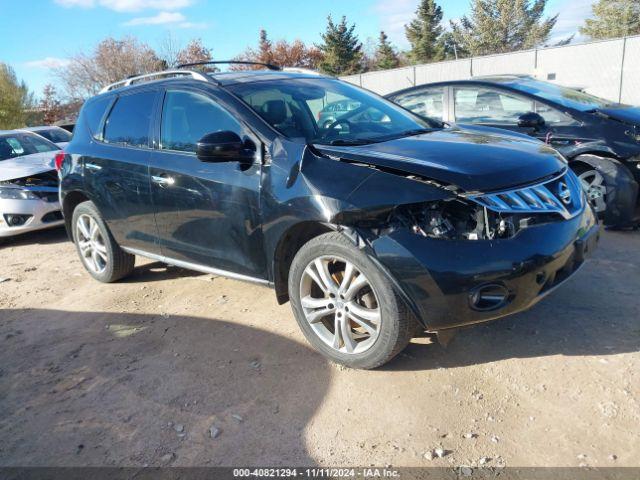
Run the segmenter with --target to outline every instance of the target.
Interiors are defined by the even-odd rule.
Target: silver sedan
[[[58,226],[64,224],[58,197],[58,177],[54,167],[54,156],[61,149],[53,143],[33,133],[21,131],[0,131],[0,238],[12,236],[30,231]]]

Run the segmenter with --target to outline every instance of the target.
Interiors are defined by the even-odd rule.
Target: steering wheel
[[[326,129],[327,129],[327,135],[339,125],[344,124],[348,129],[350,132],[352,128],[352,124],[348,120],[339,118],[328,126]]]

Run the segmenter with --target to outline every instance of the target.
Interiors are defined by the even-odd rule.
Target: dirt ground
[[[482,460],[489,466],[640,466],[640,232],[606,232],[595,258],[562,288],[529,311],[504,320],[462,331],[445,349],[435,344],[414,344],[382,370],[357,372],[332,365],[311,349],[299,331],[288,305],[278,306],[270,289],[139,260],[134,276],[121,283],[105,285],[93,281],[84,271],[62,229],[25,236],[0,248],[0,400],[0,466],[199,465],[475,466]],[[440,446],[448,454],[428,461],[423,454]]]

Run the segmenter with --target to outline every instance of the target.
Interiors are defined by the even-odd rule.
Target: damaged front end
[[[307,152],[299,171],[298,184],[302,179],[312,191],[327,194],[346,183],[351,175],[361,178],[341,201],[323,201],[321,209],[328,223],[352,236],[357,245],[366,249],[393,283],[426,331],[436,332],[494,319],[528,308],[549,293],[575,272],[594,248],[599,236],[599,228],[592,209],[587,202],[577,177],[565,167],[532,183],[516,188],[485,192],[472,191],[417,174],[335,155],[330,157]],[[321,172],[328,170],[338,175],[332,185]]]
[[[59,204],[58,187],[58,178],[55,170],[47,171],[13,179],[0,181],[0,237],[12,236],[16,234],[62,224],[63,219]]]

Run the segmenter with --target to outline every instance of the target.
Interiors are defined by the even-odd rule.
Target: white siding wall
[[[506,74],[528,74],[541,79],[567,86],[584,88],[588,92],[612,101],[640,105],[640,36],[627,38],[517,52],[509,54],[485,56],[402,68],[342,77],[347,81],[364,87],[381,94],[385,94],[415,85],[450,80],[466,79],[475,76]]]

